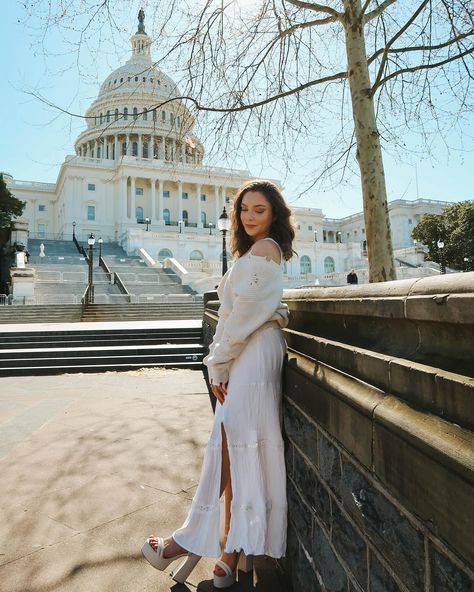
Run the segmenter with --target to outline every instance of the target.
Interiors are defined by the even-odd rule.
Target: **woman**
[[[280,302],[283,291],[283,265],[293,254],[294,229],[290,220],[291,213],[277,187],[269,181],[251,181],[244,185],[235,198],[232,216],[231,250],[239,258],[222,279],[217,289],[220,301],[219,320],[209,354],[204,361],[208,368],[213,393],[218,401],[213,428],[205,455],[200,481],[189,513],[183,525],[165,540],[152,536],[143,544],[142,553],[155,568],[162,570],[179,557],[187,558],[172,576],[177,582],[184,582],[201,556],[221,557],[214,570],[214,585],[218,588],[226,588],[235,582],[239,556],[266,555],[277,558],[286,554],[286,483],[283,444],[280,425],[281,387],[281,373],[286,347],[282,332],[288,321],[288,307]],[[220,547],[220,508],[219,499],[224,491],[225,498],[224,536]],[[247,570],[251,569],[250,561],[238,566]]]

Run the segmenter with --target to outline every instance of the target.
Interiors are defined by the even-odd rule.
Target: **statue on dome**
[[[143,8],[142,7],[139,11],[138,16],[139,25],[138,26],[137,34],[146,34],[144,25],[145,15]]]

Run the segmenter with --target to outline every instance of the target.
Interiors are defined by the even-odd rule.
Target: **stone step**
[[[28,373],[36,374],[81,371],[100,371],[158,366],[169,367],[200,367],[205,352],[202,342],[202,323],[194,321],[169,321],[160,323],[148,328],[142,323],[107,323],[99,324],[97,330],[86,324],[63,324],[54,329],[49,325],[33,330],[6,331],[4,328],[0,333],[0,375],[6,376]]]

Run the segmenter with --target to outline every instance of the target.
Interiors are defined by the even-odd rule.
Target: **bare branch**
[[[383,74],[386,64],[387,58],[390,48],[395,42],[413,23],[429,2],[431,0],[423,0],[416,10],[401,28],[397,32],[387,43],[383,51],[383,55],[376,78],[374,84],[372,88],[372,94],[379,84]]]
[[[403,68],[392,73],[379,81],[377,87],[372,87],[374,92],[378,86],[381,86],[389,80],[395,77],[405,73],[410,73],[418,71],[432,69],[437,68],[462,58],[470,54],[474,53],[474,46],[460,53],[445,59],[437,62],[433,62],[429,64],[421,64],[417,66]]]
[[[387,53],[392,54],[405,53],[417,51],[431,51],[435,50],[442,49],[451,45],[457,43],[461,40],[473,35],[474,35],[474,27],[467,31],[436,45],[422,45],[410,47],[396,48],[390,49]],[[385,49],[380,49],[373,54],[368,60],[368,64],[372,63],[379,56],[384,53]]]
[[[306,9],[327,14],[331,16],[336,20],[341,20],[343,15],[334,9],[328,6],[316,3],[301,1],[303,0],[283,0],[297,7]]]
[[[381,15],[387,8],[396,2],[396,0],[386,0],[376,8],[370,12],[365,15],[365,10],[369,3],[369,1],[367,1],[362,10],[360,15],[363,15],[363,23],[364,25]]]

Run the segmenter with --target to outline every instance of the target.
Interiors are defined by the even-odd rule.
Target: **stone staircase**
[[[104,243],[102,250],[103,259],[112,273],[116,273],[135,302],[168,301],[167,295],[187,294],[194,295],[194,291],[187,286],[183,286],[179,277],[171,270],[152,267],[148,267],[140,257],[127,255],[125,251],[116,243]]]
[[[64,305],[56,304],[54,305],[27,305],[0,306],[0,325],[5,324],[55,323],[71,323],[80,322],[83,310],[82,305]]]
[[[180,367],[201,369],[204,350],[202,343],[202,321],[178,321],[174,320],[142,323],[107,323],[94,325],[66,324],[55,327],[49,326],[36,329],[6,331],[0,329],[0,376],[50,373],[127,370],[148,367]]]
[[[96,304],[88,305],[82,314],[81,321],[86,322],[122,321],[141,321],[164,320],[202,320],[204,311],[203,302],[191,302],[185,301],[183,302],[156,303],[142,304],[138,303],[134,304],[107,304],[109,305]]]
[[[35,291],[34,295],[36,304],[80,304],[82,296],[87,286],[89,269],[87,263],[72,241],[29,239],[28,244],[28,250],[30,254],[29,265],[36,270]],[[94,291],[98,300],[121,299],[121,293],[118,287],[111,283],[107,275],[98,265],[98,258],[96,252],[93,269],[94,279]],[[44,257],[39,257],[40,243],[44,244]]]

